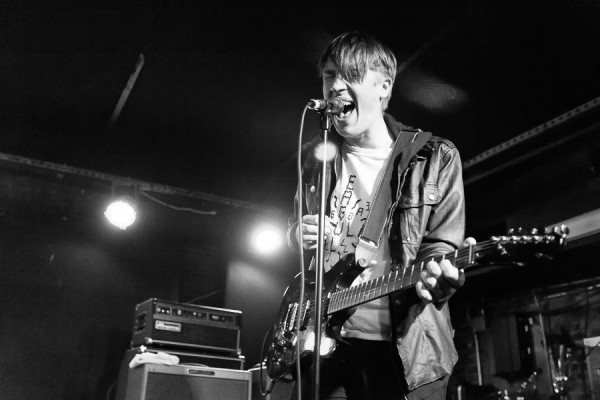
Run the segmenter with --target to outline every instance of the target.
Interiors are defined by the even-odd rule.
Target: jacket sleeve
[[[303,188],[303,192],[301,197],[298,189],[294,199],[294,215],[288,219],[288,230],[286,236],[287,245],[293,251],[299,252],[299,244],[295,234],[298,225],[299,211],[304,215],[309,214],[313,215],[319,213],[320,197],[322,163],[318,161],[314,155],[314,143],[318,143],[318,141],[313,140],[306,153],[306,157],[302,169],[302,175],[301,184]],[[326,185],[331,193],[332,187],[332,172],[334,168],[333,161],[326,164]]]
[[[415,292],[408,300],[409,306],[405,314],[394,314],[396,343],[404,369],[409,391],[450,374],[457,361],[458,357],[453,341],[453,331],[447,302],[436,304],[420,301]],[[452,143],[442,139],[436,150],[440,161],[429,166],[436,169],[428,171],[426,185],[428,189],[426,197],[432,204],[424,229],[422,239],[416,257],[418,261],[448,253],[459,247],[463,241],[465,223],[464,196],[462,177],[462,168],[459,153]],[[403,308],[399,302],[397,306],[392,302],[392,308],[397,307],[396,311],[400,312]],[[437,198],[429,199],[435,194]]]
[[[300,246],[296,237],[296,229],[299,222],[299,214],[304,215],[312,211],[312,204],[316,204],[318,197],[315,197],[315,194],[308,192],[310,188],[318,184],[318,175],[319,167],[314,158],[311,151],[305,151],[304,160],[302,166],[301,179],[299,179],[299,184],[302,185],[303,190],[302,197],[298,187],[294,199],[294,213],[288,220],[288,229],[286,235],[286,241],[289,248],[295,252],[299,252]],[[314,140],[309,143],[308,150],[311,150],[316,142]]]
[[[463,188],[461,159],[458,151],[452,143],[445,141],[437,150],[441,152],[440,156],[439,171],[437,175],[437,184],[439,201],[432,208],[418,253],[417,260],[423,260],[453,251],[460,247],[464,240],[465,220],[464,188]]]

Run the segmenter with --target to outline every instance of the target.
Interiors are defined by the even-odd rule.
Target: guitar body
[[[299,314],[302,277],[299,273],[286,289],[273,327],[272,341],[267,352],[267,374],[274,379],[283,379],[290,376],[299,356],[302,361],[312,358],[315,340],[315,275],[314,271],[306,271],[305,276],[305,283],[304,306]],[[363,269],[355,264],[353,255],[349,254],[336,263],[323,277],[323,302],[321,326],[321,357],[328,357],[336,347],[336,340],[340,340],[340,329],[353,312],[353,309],[345,309],[332,314],[327,314],[326,305],[331,294],[337,291],[350,287],[353,281],[359,276]],[[301,321],[300,331],[297,335],[297,318],[300,314]]]

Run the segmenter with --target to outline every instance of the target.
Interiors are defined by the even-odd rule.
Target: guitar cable
[[[273,327],[271,327],[266,333],[263,339],[261,350],[260,359],[263,360],[259,365],[259,377],[260,383],[259,387],[261,395],[265,396],[269,395],[272,391],[275,385],[276,381],[275,379],[270,379],[269,385],[265,389],[265,381],[263,373],[265,364],[264,359],[265,349],[267,340],[273,333]]]

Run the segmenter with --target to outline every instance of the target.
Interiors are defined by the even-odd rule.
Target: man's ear
[[[392,91],[392,83],[391,79],[384,77],[382,77],[381,86],[380,85],[381,90],[380,97],[383,98],[387,98],[390,94],[391,89]]]

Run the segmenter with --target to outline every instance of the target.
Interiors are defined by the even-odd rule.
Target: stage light
[[[104,213],[105,216],[111,224],[122,230],[125,230],[135,222],[137,215],[137,188],[134,186],[129,186],[113,185],[112,190],[112,198],[111,202],[107,207]]]
[[[272,226],[265,226],[260,227],[254,231],[251,240],[251,246],[254,251],[261,254],[270,254],[278,250],[282,245],[284,241],[283,238],[283,233],[278,229]]]
[[[325,143],[322,142],[316,145],[313,151],[315,156],[317,160],[322,161],[325,159],[326,163],[332,160],[337,156],[338,150],[337,145],[330,141],[328,141]]]
[[[134,223],[137,215],[133,201],[129,201],[125,198],[121,198],[109,204],[104,214],[110,223],[122,230],[126,229]]]

